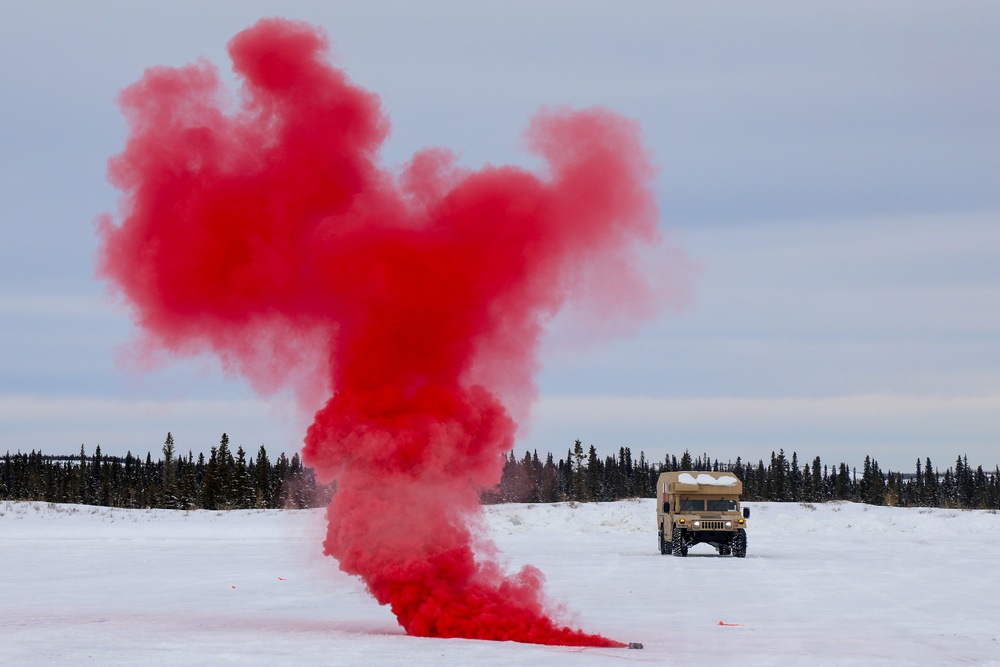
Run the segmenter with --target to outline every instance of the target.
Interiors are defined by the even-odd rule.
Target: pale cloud
[[[383,159],[397,165],[419,149],[439,144],[456,150],[464,164],[527,162],[518,136],[539,105],[603,105],[637,119],[661,170],[656,185],[665,226],[700,267],[695,307],[607,345],[582,347],[558,332],[545,344],[534,425],[518,446],[560,453],[577,437],[606,451],[621,445],[663,453],[702,449],[717,457],[765,457],[779,447],[859,464],[868,452],[885,464],[910,466],[916,454],[943,461],[965,451],[989,465],[997,463],[996,396],[1000,394],[1000,208],[995,169],[999,134],[1000,4],[881,0],[780,1],[764,7],[746,2],[528,2],[426,3],[257,0],[206,5],[120,3],[114,12],[96,13],[82,3],[9,3],[0,32],[0,77],[9,103],[0,107],[0,171],[5,183],[0,198],[0,448],[70,452],[99,443],[108,451],[159,451],[166,430],[173,430],[180,449],[207,450],[224,430],[250,449],[259,441],[297,449],[308,420],[282,399],[254,400],[212,360],[185,361],[139,378],[115,365],[116,351],[135,334],[125,309],[114,306],[93,278],[93,216],[114,209],[117,193],[103,180],[107,157],[122,149],[126,127],[113,99],[149,65],[183,65],[205,55],[232,82],[224,45],[238,31],[265,15],[282,14],[323,25],[351,79],[379,94],[394,125]]]

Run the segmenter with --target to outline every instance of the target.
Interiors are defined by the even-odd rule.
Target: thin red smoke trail
[[[614,317],[636,320],[656,311],[654,292],[635,262],[639,250],[658,244],[657,213],[649,187],[652,170],[635,125],[605,110],[554,110],[536,114],[527,132],[528,145],[547,164],[543,174],[509,166],[464,170],[443,150],[424,150],[396,173],[379,165],[378,152],[390,129],[377,96],[350,83],[345,74],[329,64],[327,38],[312,26],[269,18],[235,36],[228,48],[242,87],[234,99],[224,90],[214,67],[204,62],[181,68],[153,68],[119,97],[130,128],[126,149],[109,162],[109,180],[123,193],[118,218],[101,217],[98,274],[127,300],[145,338],[142,348],[189,355],[210,351],[265,393],[287,385],[324,384],[334,391],[305,435],[304,457],[324,478],[338,480],[324,547],[345,572],[360,576],[378,602],[389,605],[408,634],[575,645],[618,646],[618,642],[562,626],[545,610],[541,573],[531,566],[509,576],[478,546],[479,490],[496,484],[517,428],[506,405],[534,397],[533,376],[542,326],[571,299],[579,307],[615,304]]]

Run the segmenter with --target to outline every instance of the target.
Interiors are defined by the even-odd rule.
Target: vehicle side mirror
[[[745,507],[743,509],[743,517],[745,518],[749,518],[750,516],[750,509]]]
[[[669,502],[664,502],[663,505],[663,513],[669,513],[670,511],[670,506]]]

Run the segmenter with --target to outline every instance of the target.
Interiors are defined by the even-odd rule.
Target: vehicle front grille
[[[725,526],[724,525],[724,521],[708,521],[702,520],[700,523],[700,530],[723,530]]]

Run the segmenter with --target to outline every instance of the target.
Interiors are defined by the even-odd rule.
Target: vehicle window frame
[[[726,499],[712,499],[706,501],[706,511],[717,512],[732,512],[737,511],[737,501],[733,499],[728,498]],[[726,507],[719,507],[718,503],[726,503]],[[717,505],[712,506],[713,502]]]

